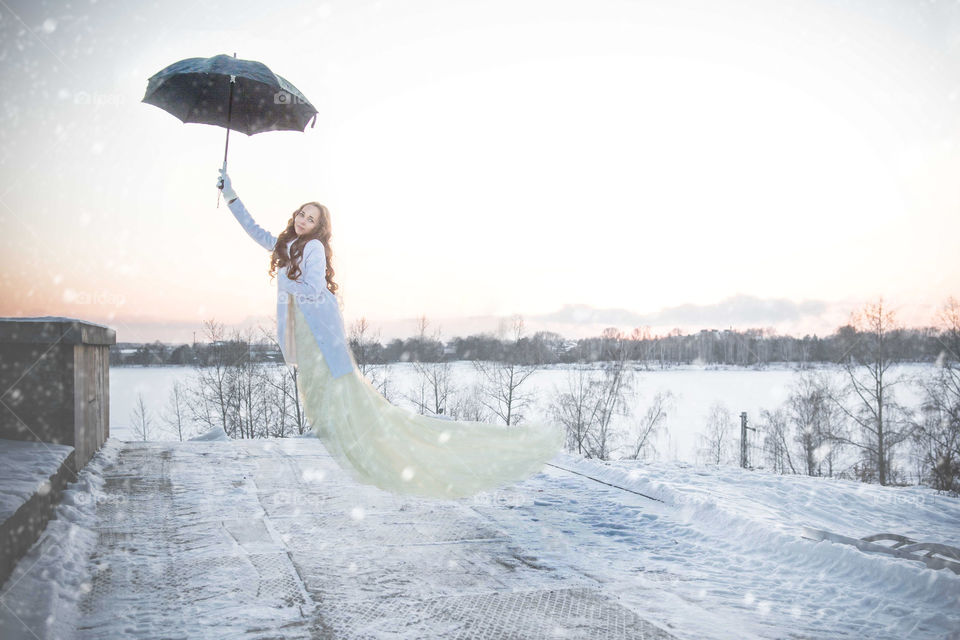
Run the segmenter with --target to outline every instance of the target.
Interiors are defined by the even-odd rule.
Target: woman
[[[231,211],[250,236],[271,253],[270,276],[278,272],[278,338],[285,361],[298,369],[297,383],[308,423],[340,466],[357,481],[398,493],[440,498],[458,498],[518,481],[536,472],[563,447],[564,433],[560,428],[544,424],[511,426],[445,419],[421,415],[389,403],[359,371],[345,336],[330,259],[331,218],[326,206],[313,201],[303,204],[292,215],[278,238],[257,225],[236,194],[224,169],[217,181]]]

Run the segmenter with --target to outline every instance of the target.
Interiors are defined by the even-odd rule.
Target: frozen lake
[[[758,370],[734,367],[720,368],[687,365],[663,370],[640,371],[636,373],[631,418],[616,417],[615,423],[620,433],[632,433],[656,393],[669,391],[675,396],[663,427],[654,442],[660,460],[695,462],[699,436],[705,432],[711,407],[720,402],[732,413],[735,426],[733,437],[739,437],[739,414],[746,411],[749,425],[757,426],[762,410],[774,410],[787,400],[790,387],[800,375],[794,366],[785,364]],[[136,439],[130,426],[138,394],[142,394],[148,411],[154,418],[165,404],[175,381],[190,383],[194,375],[194,367],[110,367],[110,422],[111,436],[124,440]],[[573,366],[567,365],[537,371],[526,382],[536,399],[527,416],[528,420],[547,420],[558,390],[564,390]],[[419,375],[411,363],[396,363],[388,367],[396,403],[412,410],[414,406],[402,396],[413,391]],[[467,390],[480,379],[471,362],[453,362],[453,375],[456,385]],[[919,404],[919,394],[911,385],[895,387],[896,399],[912,409]],[[900,374],[916,374],[930,369],[929,365],[909,364],[890,368],[890,380]],[[846,374],[838,367],[824,368],[834,380],[841,381]],[[156,436],[157,441],[173,436]]]

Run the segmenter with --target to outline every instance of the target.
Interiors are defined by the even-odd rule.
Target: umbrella
[[[179,118],[182,122],[218,125],[227,128],[223,167],[226,171],[230,129],[237,130],[249,136],[260,132],[284,130],[303,131],[312,117],[311,127],[315,126],[317,111],[296,87],[258,61],[237,59],[235,52],[233,57],[223,54],[207,58],[190,58],[171,64],[148,79],[148,86],[142,102],[159,107]]]

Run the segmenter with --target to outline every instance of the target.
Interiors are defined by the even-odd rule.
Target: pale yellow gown
[[[565,435],[562,428],[556,425],[539,423],[508,426],[470,421],[455,421],[422,415],[392,404],[381,395],[360,372],[351,354],[354,370],[337,378],[333,377],[295,299],[290,296],[287,335],[293,337],[296,366],[298,370],[297,384],[308,422],[334,459],[354,480],[396,493],[448,499],[464,497],[512,484],[537,472],[562,449]]]

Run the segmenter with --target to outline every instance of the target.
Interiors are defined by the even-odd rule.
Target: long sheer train
[[[550,424],[498,425],[472,421],[456,421],[421,415],[389,403],[354,366],[354,371],[337,378],[333,377],[295,299],[292,295],[289,302],[295,340],[298,387],[307,419],[334,459],[355,480],[397,493],[449,499],[468,496],[518,481],[540,470],[563,446],[564,434],[561,428]]]

